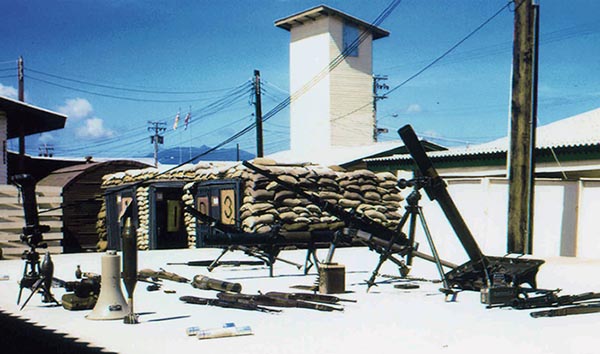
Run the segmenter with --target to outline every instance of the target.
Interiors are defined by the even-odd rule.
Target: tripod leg
[[[456,300],[456,292],[451,289],[450,288],[445,275],[440,258],[434,243],[432,237],[425,219],[421,208],[418,209],[418,214],[423,228],[429,245],[433,255],[439,273],[444,287],[442,290],[446,296],[447,302],[450,295],[450,301],[453,302]]]
[[[375,280],[377,276],[382,265],[388,257],[386,255],[382,254],[381,253],[379,261],[377,265],[373,271],[371,277],[366,282],[368,287],[367,288],[367,292],[369,292],[370,288],[375,285]]]
[[[219,265],[218,264],[219,260],[231,249],[228,247],[226,248],[224,248],[222,252],[207,268],[208,271],[210,272]]]
[[[416,215],[419,211],[415,212],[414,207],[411,207],[410,213],[409,211],[410,216],[409,231],[409,244],[412,248],[415,242],[416,218]],[[406,263],[408,266],[412,266],[413,255],[410,251],[406,256]]]
[[[42,289],[43,282],[43,278],[40,278],[34,283],[31,289],[32,291],[23,304],[20,308],[21,311],[27,304],[33,296],[34,295],[41,289]]]
[[[304,264],[304,275],[307,275],[310,269],[314,264],[311,259],[311,247],[308,247],[307,249],[306,256]]]

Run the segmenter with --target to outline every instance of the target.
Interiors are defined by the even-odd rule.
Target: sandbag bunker
[[[186,165],[162,174],[156,169],[131,170],[104,176],[102,186],[105,191],[104,205],[98,216],[99,249],[119,249],[120,229],[119,220],[127,205],[133,203],[134,220],[136,220],[137,244],[140,250],[167,248],[193,248],[213,245],[218,234],[211,223],[199,221],[185,210],[185,205],[190,206],[224,225],[247,235],[267,235],[274,232],[293,233],[334,232],[346,226],[344,222],[322,210],[316,205],[260,174],[246,168],[240,163],[210,163],[202,162],[195,165]],[[391,229],[397,227],[402,215],[401,204],[402,198],[398,189],[396,176],[389,172],[374,173],[368,170],[343,171],[309,163],[301,164],[281,164],[265,158],[257,158],[252,162],[280,178],[347,210],[367,217]]]

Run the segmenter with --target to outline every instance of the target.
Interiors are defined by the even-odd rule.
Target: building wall
[[[562,256],[586,258],[600,258],[600,218],[596,217],[600,206],[600,180],[566,181],[555,179],[536,180],[535,197],[533,248],[533,257],[544,258]],[[486,255],[502,256],[506,254],[507,239],[508,181],[503,178],[469,178],[467,179],[445,179],[449,192],[462,216],[482,251]],[[420,203],[437,249],[443,259],[460,264],[467,260],[467,255],[436,201],[431,202],[424,192]],[[417,225],[417,239],[423,252],[430,253],[421,225]],[[411,190],[404,190],[403,195],[407,195]]]
[[[359,55],[355,57],[349,56],[332,71],[330,82],[330,103],[331,141],[333,146],[353,146],[370,144],[374,142],[373,132],[375,124],[372,105],[373,97],[372,58],[372,35],[369,34],[359,46]],[[332,18],[330,22],[331,37],[330,46],[330,60],[336,58],[343,50],[343,21],[337,18]]]
[[[292,27],[290,49],[290,90],[292,97],[290,112],[291,118],[291,149],[295,151],[316,152],[330,146],[348,146],[369,144],[373,142],[374,117],[372,111],[372,36],[370,35],[360,44],[358,57],[348,57],[331,72],[327,72],[328,64],[339,55],[343,49],[343,23],[341,19],[333,16],[323,16],[314,21]]]
[[[293,151],[317,152],[330,145],[330,128],[328,123],[330,106],[329,87],[330,76],[328,73],[318,76],[329,63],[329,17],[322,17],[307,25],[292,26],[291,32],[290,55],[290,91],[292,95],[290,110],[290,146]],[[319,77],[320,81],[315,84],[314,77]]]
[[[2,111],[0,111],[0,149],[1,153],[0,160],[0,184],[8,184],[8,163],[7,140],[7,118],[6,114]]]

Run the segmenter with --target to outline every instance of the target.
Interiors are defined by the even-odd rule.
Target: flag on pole
[[[174,123],[173,126],[173,130],[176,130],[177,129],[180,117],[180,113],[179,111],[175,117]]]
[[[184,120],[185,127],[184,128],[186,131],[187,129],[187,128],[191,120],[191,112],[188,112]]]

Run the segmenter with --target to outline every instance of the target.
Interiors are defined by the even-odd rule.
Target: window
[[[346,56],[350,56],[357,57],[359,54],[359,28],[354,25],[349,23],[345,23],[343,27],[343,51]]]

